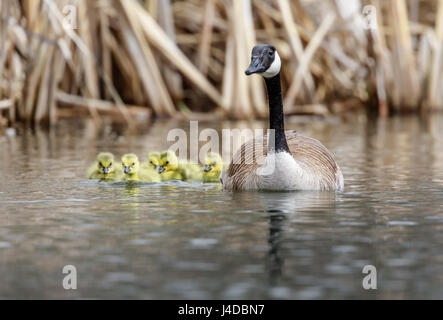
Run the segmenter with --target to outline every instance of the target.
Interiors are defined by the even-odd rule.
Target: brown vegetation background
[[[248,65],[252,47],[257,43],[270,43],[275,45],[282,58],[282,78],[285,95],[285,113],[290,114],[327,114],[344,112],[362,106],[376,109],[382,117],[393,111],[419,111],[443,108],[443,0],[231,0],[21,0],[0,0],[0,125],[13,125],[16,121],[56,123],[60,117],[91,116],[99,124],[103,115],[110,115],[128,122],[145,121],[154,115],[163,117],[206,118],[225,117],[239,119],[267,117],[267,109],[264,84],[259,76],[245,77],[244,71]],[[75,29],[66,24],[66,5],[72,5],[76,13]],[[365,28],[364,17],[376,13],[377,28]]]

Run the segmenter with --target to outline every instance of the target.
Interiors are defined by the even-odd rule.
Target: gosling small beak
[[[204,169],[204,172],[208,172],[212,170],[212,167],[210,165],[206,165]]]
[[[165,168],[163,166],[159,166],[158,168],[158,172],[161,173],[165,171]]]
[[[125,166],[124,168],[124,172],[125,174],[129,173],[131,169],[130,168],[129,166]]]
[[[109,172],[109,167],[103,167],[103,172],[104,174],[108,174]]]
[[[260,73],[266,71],[266,69],[262,64],[262,59],[259,57],[257,57],[252,59],[251,63],[248,68],[245,72],[246,75],[250,75],[256,73]]]

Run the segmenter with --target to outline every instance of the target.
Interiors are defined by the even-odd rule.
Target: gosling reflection
[[[143,196],[142,183],[135,181],[126,181],[124,188],[121,189],[120,195],[120,199],[123,199],[119,203],[122,212],[124,212],[124,218],[128,226],[138,224],[142,218],[145,211],[143,205]]]
[[[140,183],[131,181],[127,182],[125,187],[122,191],[124,197],[132,200],[137,199],[140,195]]]
[[[142,195],[140,185],[140,183],[135,181],[129,181],[125,183],[125,187],[121,189],[121,198],[125,200],[120,202],[120,206],[122,207],[123,212],[128,212],[134,219],[138,220],[140,212],[140,204]]]

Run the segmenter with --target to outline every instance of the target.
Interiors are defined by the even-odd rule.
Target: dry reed
[[[270,43],[276,46],[283,60],[282,79],[285,90],[285,110],[288,114],[301,113],[327,114],[362,105],[377,105],[380,116],[386,116],[390,110],[420,110],[443,109],[443,0],[366,0],[334,0],[328,1],[306,0],[149,0],[145,1],[129,0],[2,0],[0,6],[0,123],[20,121],[34,122],[47,121],[54,123],[69,110],[85,109],[98,125],[104,113],[123,119],[130,124],[137,119],[149,119],[152,111],[156,116],[198,118],[202,112],[210,112],[214,115],[241,119],[267,116],[265,89],[259,77],[244,77],[244,71],[248,64],[251,49],[255,43]],[[362,18],[365,4],[376,8],[377,28],[366,28]],[[74,5],[77,29],[65,23],[67,16],[66,5]],[[341,101],[345,107],[336,107]]]

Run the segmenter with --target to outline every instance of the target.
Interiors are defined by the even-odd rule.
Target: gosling
[[[102,181],[111,181],[118,180],[122,173],[119,165],[114,163],[114,154],[107,152],[103,152],[98,154],[96,161],[90,166],[87,173],[88,179],[99,179]]]
[[[158,171],[161,177],[161,181],[178,180],[185,180],[185,176],[183,171],[179,166],[179,162],[177,157],[174,152],[168,150],[161,153],[160,155]]]
[[[148,168],[154,169],[154,170],[158,171],[159,164],[160,158],[160,152],[150,152],[148,155],[146,166]]]
[[[209,183],[220,182],[220,175],[222,171],[226,166],[225,164],[224,166],[221,156],[217,153],[213,152],[209,152],[206,156],[205,158],[205,162],[202,175],[203,175],[202,179],[204,183]]]
[[[199,165],[190,161],[179,161],[178,167],[181,172],[182,172],[183,178],[185,180],[196,180],[201,181],[202,179],[202,171]]]
[[[144,168],[146,167],[141,168],[137,155],[133,154],[126,154],[121,157],[122,163],[122,167],[124,175],[122,181],[139,181],[156,182],[160,182],[161,180],[159,173],[154,169],[148,168]]]

